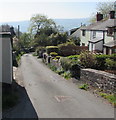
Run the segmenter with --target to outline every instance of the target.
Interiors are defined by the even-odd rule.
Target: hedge
[[[49,53],[54,52],[59,53],[58,46],[47,46],[46,49],[47,54],[51,54]]]
[[[75,55],[76,53],[76,45],[74,43],[68,42],[67,43],[61,44],[58,45],[59,51],[59,53],[60,55],[65,57],[71,55]]]
[[[97,64],[96,65],[96,69],[101,70],[105,70],[106,68],[106,59],[108,59],[108,58],[114,61],[116,61],[116,54],[108,55],[103,55],[105,54],[101,55],[96,55]]]

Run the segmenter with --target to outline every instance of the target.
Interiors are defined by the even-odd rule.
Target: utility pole
[[[20,26],[18,24],[18,40],[20,36]]]

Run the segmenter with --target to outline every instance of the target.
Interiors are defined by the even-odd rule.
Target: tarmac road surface
[[[96,97],[88,91],[85,91],[78,88],[77,85],[67,80],[63,79],[63,78],[52,71],[44,64],[43,64],[41,59],[38,59],[30,54],[24,54],[26,55],[22,56],[21,63],[21,70],[25,88],[34,107],[36,111],[39,118],[114,118],[114,109],[111,105],[104,102],[99,98]]]

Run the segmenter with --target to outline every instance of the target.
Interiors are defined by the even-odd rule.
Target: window
[[[96,31],[93,31],[93,38],[96,38]]]
[[[114,28],[109,27],[107,33],[108,36],[112,36],[114,31]]]
[[[86,32],[84,29],[82,32],[82,36],[85,36]]]
[[[116,48],[112,49],[112,54],[115,54],[116,52]]]

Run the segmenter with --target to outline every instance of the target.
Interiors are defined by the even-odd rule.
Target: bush
[[[46,49],[47,54],[51,54],[49,53],[54,52],[59,53],[58,48],[57,46],[47,46]]]
[[[71,74],[70,71],[67,71],[63,73],[62,76],[66,79],[70,79],[71,78]]]
[[[72,55],[67,57],[70,59],[73,60],[78,60],[80,55]]]
[[[111,70],[116,68],[116,62],[113,60],[109,58],[108,57],[105,61],[106,63],[105,64],[107,68],[107,69]]]
[[[80,65],[81,65],[86,68],[94,68],[96,64],[96,59],[94,54],[90,52],[86,51],[81,53],[79,58],[80,60]]]
[[[76,45],[75,44],[71,42],[66,42],[68,43],[60,44],[58,45],[59,51],[59,53],[60,55],[66,57],[64,56],[75,55],[76,53]]]
[[[61,56],[57,56],[54,58],[59,59],[61,58]]]
[[[37,47],[35,52],[37,56],[38,55],[41,59],[43,57],[43,53],[46,51],[45,47]]]
[[[57,71],[57,67],[53,65],[49,64],[48,63],[48,67],[53,71],[56,72]]]
[[[71,60],[66,57],[62,57],[60,60],[61,65],[64,70],[67,71],[71,69]]]
[[[59,54],[55,52],[51,52],[50,55],[53,57],[55,57]]]
[[[59,68],[61,69],[57,69],[56,73],[58,73],[60,75],[64,73],[65,72],[63,68]]]
[[[108,59],[108,58],[115,61],[116,59],[116,54],[108,55],[106,55],[102,54],[104,55],[96,55],[96,59],[97,61],[96,65],[96,69],[101,70],[105,70],[106,68],[106,59]]]

